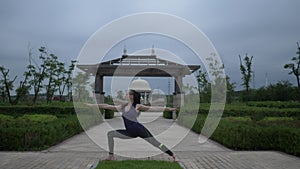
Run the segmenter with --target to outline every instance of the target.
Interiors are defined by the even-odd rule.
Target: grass
[[[123,161],[101,161],[96,168],[97,169],[182,169],[182,168],[178,163],[174,162],[161,161],[149,160],[127,160]]]

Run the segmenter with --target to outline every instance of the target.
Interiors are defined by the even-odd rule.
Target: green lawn
[[[149,160],[126,160],[124,161],[100,161],[96,169],[182,169],[182,168],[178,163],[174,162],[161,161]]]

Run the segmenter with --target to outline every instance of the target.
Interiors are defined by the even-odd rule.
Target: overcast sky
[[[253,66],[255,73],[255,87],[265,86],[267,73],[268,83],[275,83],[281,80],[289,80],[295,85],[295,77],[288,75],[288,70],[283,69],[283,65],[290,62],[291,57],[296,56],[297,47],[295,42],[300,41],[299,0],[253,0],[249,1],[233,0],[220,1],[188,0],[118,0],[85,0],[28,0],[24,1],[16,0],[0,0],[0,64],[11,70],[11,77],[17,75],[21,78],[28,61],[28,43],[34,50],[34,56],[38,59],[38,53],[37,51],[40,46],[45,46],[52,52],[59,56],[60,60],[69,63],[71,59],[76,59],[82,47],[91,35],[106,24],[121,17],[135,13],[144,12],[161,12],[178,16],[185,19],[193,24],[206,34],[213,44],[218,52],[225,65],[226,74],[231,77],[232,81],[237,83],[238,89],[242,82],[239,67],[239,62],[238,55],[243,55],[247,53],[254,56]],[[140,48],[143,49],[147,46],[151,48],[152,43],[158,48],[166,49],[166,46],[161,46],[157,41],[153,40],[153,42],[141,42]],[[133,53],[139,50],[139,46],[132,46],[136,43],[126,44],[128,53]],[[123,45],[119,45],[119,48],[115,47],[115,53],[121,54]],[[170,47],[166,50],[176,53],[176,47]]]

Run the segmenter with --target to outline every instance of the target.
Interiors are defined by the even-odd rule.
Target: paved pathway
[[[288,155],[283,153],[271,151],[232,151],[210,140],[203,144],[198,144],[198,139],[199,135],[193,132],[189,132],[185,138],[178,144],[174,144],[174,140],[179,139],[180,134],[173,132],[173,129],[184,133],[186,129],[179,126],[171,120],[164,119],[156,114],[147,114],[140,117],[140,122],[145,122],[150,131],[157,136],[158,139],[173,150],[178,156],[185,168],[190,169],[221,169],[225,168],[232,169],[300,169],[300,158]],[[38,152],[0,152],[0,169],[62,169],[68,168],[73,169],[90,169],[94,165],[107,156],[106,147],[106,131],[110,129],[110,125],[114,128],[123,128],[121,117],[117,117],[112,120],[107,121],[109,125],[102,124],[91,128],[87,133],[82,133],[71,138],[59,144],[44,151]],[[117,156],[117,160],[131,159],[138,157],[143,157],[140,159],[151,159],[171,161],[171,158],[164,154],[156,155],[160,152],[142,139],[133,139],[125,140],[115,139],[115,149],[116,153],[123,156]],[[102,149],[95,144],[102,144]],[[168,128],[169,133],[164,132]],[[147,158],[148,155],[152,157]]]

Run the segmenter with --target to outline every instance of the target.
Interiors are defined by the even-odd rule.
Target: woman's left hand
[[[95,104],[85,103],[83,104],[87,107],[95,107],[96,105]]]

